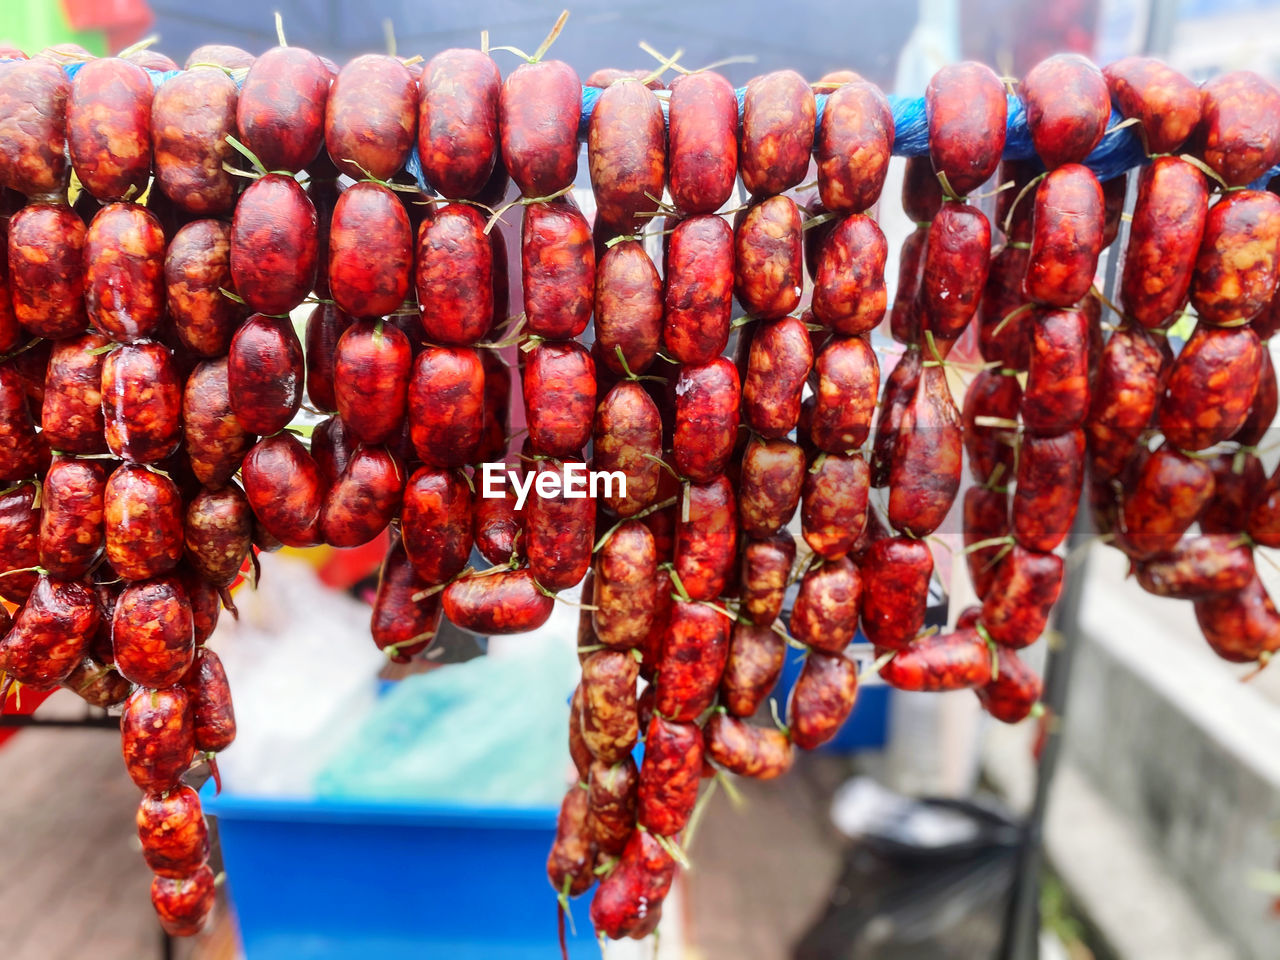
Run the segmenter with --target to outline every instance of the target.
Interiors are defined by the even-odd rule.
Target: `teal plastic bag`
[[[558,642],[540,644],[501,656],[486,656],[406,678],[387,693],[318,775],[314,786],[318,796],[366,799],[391,799],[491,806],[537,807],[558,806],[565,790],[570,763],[567,744],[568,704],[578,665],[572,649]]]

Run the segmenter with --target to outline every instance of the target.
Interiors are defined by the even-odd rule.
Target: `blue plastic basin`
[[[555,834],[555,809],[504,809],[357,801],[254,798],[225,793],[215,799],[210,783],[202,793],[206,810],[217,819],[229,890],[247,960],[540,960],[559,955],[555,896],[545,874],[546,856]],[[570,935],[570,956],[578,960],[600,956],[590,931],[587,897],[573,903],[578,936]]]

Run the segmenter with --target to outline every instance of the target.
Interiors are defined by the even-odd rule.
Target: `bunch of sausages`
[[[424,64],[378,54],[342,67],[283,44],[255,58],[230,46],[202,47],[158,86],[148,71],[178,68],[159,53],[95,60],[64,50],[0,54],[0,171],[7,230],[0,307],[0,596],[19,607],[0,643],[5,685],[66,686],[100,707],[122,705],[123,755],[144,796],[137,820],[161,924],[175,935],[203,928],[216,887],[199,799],[182,777],[235,739],[226,674],[205,642],[255,550],[364,543],[392,528],[372,614],[372,637],[389,658],[404,663],[428,649],[443,619],[481,636],[526,632],[546,624],[558,593],[581,585],[580,679],[568,732],[579,781],[566,793],[546,869],[564,899],[596,886],[591,921],[608,938],[643,937],[656,928],[705,776],[775,777],[836,734],[854,707],[859,670],[847,649],[861,626],[885,681],[904,690],[972,689],[994,718],[1017,723],[1036,707],[1041,681],[1017,654],[1043,633],[1063,579],[1062,545],[1085,489],[1098,525],[1129,557],[1144,589],[1193,601],[1205,637],[1226,659],[1263,662],[1280,644],[1280,617],[1253,569],[1253,545],[1280,546],[1280,477],[1266,478],[1255,451],[1277,408],[1276,378],[1262,341],[1276,329],[1280,196],[1248,187],[1280,161],[1280,90],[1251,73],[1228,74],[1199,88],[1157,61],[1128,59],[1101,71],[1078,55],[1050,57],[1017,85],[1037,158],[1002,162],[1011,107],[1004,80],[974,62],[940,69],[925,95],[930,154],[908,160],[902,206],[917,226],[904,243],[892,311],[884,275],[888,245],[874,217],[894,146],[894,114],[881,91],[845,70],[810,85],[791,70],[756,77],[740,95],[715,72],[683,73],[668,87],[646,72],[600,71],[585,128],[595,222],[574,203],[584,86],[567,63],[530,57],[504,79],[487,52],[448,49]],[[1132,121],[1153,160],[1139,174],[1114,329],[1104,339],[1097,259],[1119,234],[1127,177],[1100,183],[1084,162],[1107,132],[1113,107]],[[966,451],[973,482],[962,499],[966,559],[979,600],[946,634],[922,630],[935,561],[929,541],[959,497]],[[594,499],[532,481],[527,498],[481,496],[479,464],[511,456],[526,481],[585,465],[626,477]],[[788,643],[808,650],[783,718],[754,721],[778,681]],[[505,222],[520,211],[520,313],[511,317]],[[515,345],[528,435],[512,449],[510,360]],[[886,324],[904,349],[883,384],[870,335]],[[1175,358],[1167,333],[1191,303],[1199,322]],[[957,407],[961,342],[984,360]],[[995,177],[998,246],[977,193]],[[304,399],[323,418],[308,434],[296,426]],[[725,217],[739,179],[751,201]],[[289,313],[314,304],[300,339]]]

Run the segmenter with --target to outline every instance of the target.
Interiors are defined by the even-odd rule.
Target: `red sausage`
[[[225,138],[236,131],[236,114],[239,94],[235,81],[223,70],[204,64],[170,78],[157,88],[151,106],[151,141],[154,153],[155,183],[166,196],[182,209],[195,216],[222,216],[232,210],[239,187],[238,178],[223,167],[224,163],[233,164],[237,153]]]
[[[890,316],[890,332],[895,340],[905,345],[918,343],[921,338],[921,313],[919,297],[923,276],[923,267],[928,235],[928,223],[922,223],[913,230],[904,241],[899,254],[899,276]],[[992,260],[987,289],[991,289],[992,278],[996,277],[998,255]],[[987,308],[985,293],[980,318],[985,318]]]
[[[871,217],[858,213],[839,220],[822,242],[815,272],[812,304],[814,317],[840,334],[860,335],[872,331],[882,321],[887,305],[887,291],[884,278],[887,244],[881,229]]]
[[[145,70],[129,61],[116,58],[105,58],[85,63],[74,78],[66,113],[68,150],[73,168],[83,188],[100,201],[129,200],[141,194],[151,174],[151,141],[152,81]]]
[[[830,93],[827,98],[815,149],[821,202],[827,210],[840,213],[862,213],[874,205],[883,187],[895,133],[892,112],[883,93],[872,84],[862,81],[847,83]]]
[[[68,453],[94,454],[106,451],[101,390],[101,375],[104,359],[101,349],[110,345],[110,341],[96,334],[86,334],[80,337],[56,342],[51,351],[46,372],[41,424],[45,438],[53,449]]]
[[[138,834],[147,866],[158,876],[180,879],[191,875],[206,862],[209,851],[208,833],[198,794],[190,787],[183,785],[171,791],[146,793],[140,805],[136,817]]]
[[[853,639],[857,631],[862,588],[862,579],[858,568],[846,556],[809,569],[801,580],[789,623],[792,637],[815,650],[839,656]]]
[[[1022,81],[1021,90],[1026,109],[1026,120],[1036,152],[1050,170],[1068,163],[1081,163],[1102,139],[1110,117],[1111,103],[1105,78],[1096,66],[1080,54],[1064,53],[1047,58],[1030,70]]]
[[[477,497],[473,505],[473,536],[475,549],[492,564],[504,564],[515,558],[524,560],[523,523],[522,513],[515,510],[515,495],[504,486],[502,496],[494,497],[482,495]]]
[[[321,539],[319,521],[323,495],[322,483],[316,462],[298,440],[289,433],[284,432],[259,440],[244,458],[242,474],[245,493],[256,517],[269,534],[286,546],[302,547],[316,545]]]
[[[903,415],[915,396],[922,369],[923,357],[921,349],[909,348],[902,354],[886,380],[877,418],[871,457],[871,484],[876,487],[888,486],[892,462],[901,430]]]
[[[344,190],[338,199],[331,216],[327,270],[331,295],[340,309],[357,318],[380,317],[399,309],[408,294],[413,256],[413,232],[404,206],[390,189],[378,183],[360,182]]]
[[[901,690],[930,692],[983,687],[992,680],[992,655],[986,643],[974,628],[964,628],[948,634],[935,634],[918,640],[905,650],[899,651],[880,671],[881,677],[890,685]]]
[[[989,683],[975,691],[984,709],[996,719],[1009,724],[1017,723],[1029,715],[1042,694],[1043,686],[1041,680],[1018,656],[1015,650],[1001,646],[997,648],[998,675]]]
[[[1201,531],[1206,534],[1229,533],[1238,534],[1245,529],[1252,510],[1261,497],[1267,478],[1258,456],[1246,451],[1221,453],[1209,460],[1214,474],[1214,495],[1199,519]]]
[[[547,859],[547,875],[558,895],[577,896],[589,889],[595,879],[592,869],[595,851],[587,822],[589,800],[587,791],[581,784],[573,784],[566,793],[558,813],[556,836]]]
[[[229,587],[239,572],[251,548],[253,517],[248,501],[239,486],[231,483],[219,490],[202,490],[188,503],[184,524],[185,551],[187,560],[199,575],[219,589]]]
[[[498,152],[498,111],[502,82],[498,67],[486,53],[472,49],[447,49],[435,56],[424,66],[421,77],[417,138],[420,158],[427,181],[443,196],[451,198],[471,198],[484,189],[493,171]]]
[[[458,471],[423,466],[410,476],[404,493],[401,529],[405,548],[417,574],[427,582],[433,584],[444,583],[459,574],[465,566],[473,544],[471,518],[471,494],[466,477]]]
[[[177,577],[166,576],[128,584],[118,597],[113,614],[111,627],[115,667],[126,680],[148,687],[168,687],[181,681],[194,661],[195,641],[192,605]]]
[[[484,636],[525,633],[541,627],[550,616],[555,604],[554,598],[542,592],[529,569],[520,569],[482,576],[465,577],[450,583],[443,592],[443,610],[451,623],[463,630]]]
[[[1088,436],[1092,471],[1100,477],[1118,476],[1135,453],[1139,436],[1152,422],[1163,391],[1164,354],[1141,326],[1126,325],[1111,334],[1101,356],[1091,394],[1091,408],[1085,427]]]
[[[84,577],[102,553],[105,543],[105,532],[103,526],[103,496],[106,480],[105,473],[98,464],[91,461],[58,458],[50,467],[44,479],[40,520],[40,564],[54,577],[65,580],[76,580]]]
[[[338,340],[333,353],[333,388],[335,405],[353,441],[374,445],[390,442],[401,432],[406,411],[412,350],[408,338],[397,328],[382,321],[364,320],[349,326]]]
[[[1196,600],[1194,604],[1197,621],[1206,640],[1218,656],[1231,662],[1251,662],[1260,660],[1264,654],[1274,654],[1280,647],[1280,616],[1261,581],[1255,576],[1245,588],[1235,593],[1219,594]]]
[[[639,241],[626,240],[609,248],[599,260],[596,272],[594,308],[597,363],[615,375],[625,374],[627,368],[636,374],[643,373],[652,363],[661,341],[663,313],[663,288],[657,270]],[[623,359],[617,357],[621,348]]]
[[[24,569],[23,573],[12,573],[0,578],[0,596],[11,603],[20,604],[26,600],[37,581],[37,573],[24,568],[39,566],[39,533],[41,522],[41,510],[36,504],[36,485],[33,481],[16,485],[6,492],[0,492],[0,570],[12,571]]]
[[[428,210],[418,230],[415,285],[423,329],[430,341],[451,345],[468,345],[482,338],[498,318],[495,314],[494,284],[496,276],[492,244],[484,234],[485,218],[472,206],[461,204],[449,204]]]
[[[200,809],[200,795],[184,784],[175,790],[150,792],[143,798],[137,814],[138,838],[142,843],[142,856],[156,876],[177,879],[192,876],[209,858],[209,829],[205,825],[205,818]]]
[[[1089,323],[1084,311],[1075,309],[1050,309],[1038,308],[1033,311],[1031,327],[1032,340],[1027,378],[1020,405],[1023,422],[1029,432],[1041,435],[1056,435],[1081,427],[1089,410]]]
[[[942,366],[931,366],[923,369],[913,397],[904,409],[889,472],[888,520],[894,529],[922,538],[937,529],[948,513],[959,487],[962,473],[962,427],[959,413],[950,396]]]
[[[66,108],[72,85],[61,66],[41,57],[0,65],[0,182],[6,187],[36,198],[65,195],[69,176],[69,168],[66,157]]]
[[[254,314],[237,330],[232,340],[228,357],[228,390],[231,407],[238,421],[247,431],[265,436],[277,433],[291,421],[301,407],[305,365],[302,345],[289,318]]]
[[[1237,592],[1246,588],[1256,575],[1252,549],[1235,534],[1212,534],[1183,538],[1169,553],[1135,564],[1136,578],[1144,590],[1159,596],[1192,600],[1217,594]]]
[[[320,530],[325,542],[334,547],[352,547],[367,543],[384,530],[396,515],[400,507],[405,480],[404,468],[388,448],[363,446],[356,449],[345,468],[326,493],[320,515]]]
[[[417,599],[431,585],[417,575],[409,561],[402,544],[397,538],[387,553],[381,569],[371,617],[371,634],[375,643],[395,663],[406,663],[429,646],[437,632],[442,612],[441,592]]]
[[[587,793],[588,797],[587,830],[600,852],[610,856],[617,856],[621,854],[635,826],[639,774],[635,761],[628,755],[615,765],[593,760],[589,769]]]
[[[1057,307],[1071,307],[1087,294],[1093,281],[1102,244],[1105,221],[1104,201],[1101,187],[1091,170],[1079,164],[1069,163],[1051,171],[1036,190],[1032,239],[1024,290],[1030,299]]]
[[[1044,631],[1052,608],[1059,595],[1063,573],[1063,560],[1055,554],[1034,552],[1015,545],[998,567],[990,592],[986,595],[979,621],[996,643],[1013,648],[1022,648],[1035,642]]]
[[[802,243],[802,220],[795,202],[788,197],[774,196],[753,205],[743,215],[735,231],[735,296],[749,315],[763,319],[779,319],[791,313],[799,303],[803,284]]]
[[[970,61],[946,66],[935,72],[926,90],[925,101],[929,132],[930,155],[934,169],[945,177],[956,196],[964,196],[986,182],[997,169],[1004,146],[1007,117],[1007,104],[1004,86],[994,72],[987,66]]]
[[[988,368],[980,372],[971,383],[966,393],[962,414],[965,449],[968,455],[970,473],[978,484],[1007,482],[1013,474],[1016,433],[1008,428],[977,424],[979,418],[986,417],[1013,420],[1017,417],[1023,394],[1017,378],[997,368]]]
[[[183,687],[175,685],[164,689],[137,688],[127,701],[121,719],[122,751],[129,776],[144,791],[162,791],[175,789],[194,756],[194,735],[189,697]]]
[[[865,525],[869,492],[869,468],[860,454],[823,454],[809,468],[804,479],[801,514],[802,532],[806,542],[815,553],[830,561],[843,556],[853,548]]]
[[[754,625],[761,626],[773,623],[780,614],[796,552],[796,545],[793,536],[785,532],[765,539],[749,541],[744,547],[739,578],[741,598],[741,609]]]
[[[255,312],[272,315],[283,315],[299,305],[311,290],[315,281],[319,247],[317,214],[314,205],[293,177],[272,174],[257,180],[246,189],[237,203],[231,234],[230,267],[235,290]]]
[[[224,485],[239,468],[244,456],[253,444],[253,436],[239,423],[231,409],[228,381],[228,359],[201,362],[189,376],[184,389],[182,401],[182,415],[187,455],[196,478],[207,487],[216,488]]]
[[[657,691],[655,706],[656,712],[669,721],[690,722],[695,720],[714,702],[728,654],[730,620],[721,612],[708,605],[697,602],[675,601],[666,628],[655,680]]]
[[[541,587],[554,592],[577,585],[585,575],[591,561],[595,524],[596,504],[587,487],[585,464],[578,460],[540,459],[531,471],[534,475],[533,492],[525,508],[525,544],[532,573]],[[575,496],[568,496],[570,482],[576,485]],[[572,467],[577,475],[575,480],[568,472]]]
[[[1227,324],[1253,319],[1267,307],[1276,291],[1280,254],[1280,197],[1270,192],[1245,190],[1228,194],[1209,210],[1192,280],[1191,300],[1201,319],[1208,323]]]
[[[721,683],[720,698],[732,716],[751,717],[773,689],[782,670],[786,652],[786,643],[782,635],[769,626],[755,625],[739,621],[733,628],[728,655]]]
[[[82,334],[86,325],[84,248],[86,231],[83,221],[68,207],[32,202],[13,215],[8,224],[8,271],[14,316],[24,329],[34,336],[52,339]]]
[[[1188,457],[1176,450],[1163,446],[1145,458],[1133,481],[1126,485],[1123,498],[1122,531],[1118,545],[1133,557],[1144,558],[1173,549],[1190,525],[1195,522],[1213,495],[1214,480],[1212,467],[1203,460]]]
[[[707,214],[718,210],[731,195],[738,163],[737,122],[738,114],[736,96],[730,83],[721,75],[709,71],[678,76],[671,86],[669,113],[668,181],[673,202],[678,209],[689,214]]]
[[[167,308],[179,340],[185,347],[201,357],[216,357],[227,354],[235,330],[243,316],[243,308],[220,291],[233,288],[230,269],[230,225],[216,220],[198,220],[183,226],[174,236],[165,255],[164,268]]]
[[[167,573],[181,560],[183,545],[183,515],[181,494],[172,480],[143,466],[126,463],[117,468],[108,479],[103,495],[103,513],[106,531],[105,549],[107,560],[119,576],[126,580],[144,580]]]
[[[326,101],[324,131],[327,152],[340,172],[359,180],[366,178],[385,180],[401,170],[415,141],[418,103],[418,87],[410,71],[395,56],[368,54],[353,59],[342,68],[334,79]]]
[[[703,752],[701,730],[694,724],[671,721],[655,713],[645,734],[645,755],[641,766],[638,793],[638,823],[647,830],[660,836],[671,837],[679,833],[687,823],[696,801],[702,766]]]
[[[675,465],[680,474],[697,483],[706,483],[725,470],[736,443],[739,423],[740,390],[738,372],[733,363],[725,357],[717,357],[708,363],[699,365],[682,365],[675,385],[676,407],[673,446]]]
[[[85,300],[90,322],[101,332],[117,341],[132,341],[159,333],[166,303],[164,273],[165,234],[159,222],[145,207],[131,203],[113,203],[102,208],[94,217],[85,237],[84,251],[85,273]]]
[[[739,171],[746,190],[754,196],[774,196],[800,184],[807,176],[815,133],[816,105],[813,93],[800,75],[791,70],[779,70],[754,78],[748,82],[743,99]]]
[[[192,875],[176,880],[163,877],[153,877],[151,885],[151,900],[161,926],[169,936],[189,937],[202,931],[213,909],[216,897],[215,880],[212,870],[207,864],[196,870]]]
[[[536,451],[549,456],[564,457],[577,456],[591,436],[593,407],[596,395],[595,367],[589,352],[575,341],[547,341],[538,343],[526,354],[523,387],[530,439]]]
[[[875,354],[868,342],[860,337],[833,337],[818,355],[814,368],[817,375],[816,399],[810,423],[810,436],[818,448],[829,453],[843,453],[861,447],[868,438],[879,385],[879,368]]]
[[[590,228],[582,214],[570,199],[561,199],[553,202],[532,204],[525,207],[521,236],[521,253],[524,302],[527,331],[533,335],[554,339],[565,339],[578,336],[584,331],[591,317],[595,283],[595,255]]]
[[[583,741],[595,759],[615,764],[628,756],[635,745],[639,736],[636,702],[636,685],[638,678],[638,664],[630,652],[614,650],[598,650],[588,655],[582,663],[582,679],[580,685],[582,693],[581,721]]]
[[[675,361],[691,364],[705,363],[722,353],[728,341],[732,308],[733,260],[733,236],[728,224],[719,216],[695,216],[681,221],[670,236],[665,265],[665,296],[664,345]]]
[[[874,542],[860,562],[863,584],[861,607],[861,626],[869,640],[878,647],[901,649],[914,640],[923,627],[934,564],[930,548],[925,542],[902,537],[891,537]]]
[[[595,584],[591,602],[596,608],[592,613],[592,625],[599,642],[614,649],[628,650],[642,645],[653,624],[657,567],[656,547],[652,533],[641,521],[631,520],[618,527],[599,550],[595,566]]]
[[[171,351],[160,343],[146,341],[123,345],[106,356],[102,369],[101,385],[106,443],[114,456],[138,463],[154,463],[165,459],[177,449],[182,433],[182,390]]]
[[[841,654],[836,655],[811,651],[805,659],[804,665],[792,691],[787,706],[787,721],[793,742],[802,749],[814,749],[833,738],[844,724],[852,710],[856,699],[858,674],[856,664]]]
[[[616,867],[602,879],[591,905],[590,916],[594,929],[615,940],[647,929],[661,913],[662,904],[669,891],[677,865],[667,850],[648,830],[632,831]]]
[[[577,137],[581,112],[581,84],[575,70],[562,60],[520,64],[503,82],[499,103],[499,125],[503,161],[512,179],[525,197],[545,197],[571,185],[577,173],[579,147]]]
[[[1145,327],[1155,329],[1169,323],[1186,303],[1197,255],[1200,250],[1208,213],[1208,191],[1205,176],[1191,164],[1177,157],[1156,157],[1140,174],[1121,283],[1121,301],[1127,313]]]
[[[1138,118],[1148,154],[1174,153],[1194,131],[1201,118],[1201,94],[1194,83],[1161,61],[1146,57],[1126,57],[1103,68],[1114,106],[1126,118]]]
[[[998,543],[971,550],[976,543],[1009,536],[1010,532],[1009,497],[1003,488],[992,489],[974,485],[966,491],[963,503],[963,529],[967,563],[975,594],[981,599],[989,595],[1000,561],[1007,551]]]
[[[780,440],[749,441],[744,452],[738,484],[740,524],[744,533],[754,537],[769,537],[789,522],[799,504],[806,475],[804,451],[792,441]]]
[[[755,431],[765,437],[776,438],[785,436],[794,429],[800,415],[802,391],[813,363],[813,353],[808,332],[803,321],[793,316],[770,322],[762,322],[751,339],[747,372],[743,389],[744,411],[748,422]],[[856,413],[858,393],[854,391],[849,403]],[[869,427],[870,414],[868,410],[867,421]]]
[[[237,124],[241,140],[258,158],[266,170],[296,173],[315,161],[324,140],[324,116],[331,78],[328,68],[315,54],[301,48],[277,46],[257,57],[244,80],[237,106]]]
[[[1245,423],[1261,371],[1261,345],[1252,329],[1246,326],[1225,328],[1199,324],[1183,348],[1169,373],[1157,423],[1170,443],[1184,450],[1202,450],[1228,438]]]
[[[1251,71],[1235,71],[1220,75],[1206,82],[1201,89],[1203,115],[1198,140],[1202,141],[1201,151],[1204,159],[1231,187],[1244,186],[1263,175],[1280,160],[1280,92],[1273,83]]]
[[[736,557],[737,535],[737,511],[734,490],[727,477],[721,476],[706,483],[691,483],[686,486],[681,516],[676,528],[675,571],[692,600],[712,600],[722,592],[732,571]]]
[[[974,207],[956,202],[946,202],[930,225],[921,284],[921,294],[925,325],[936,340],[948,344],[962,333],[978,308],[985,287],[990,261],[990,226],[984,214]],[[945,351],[947,347],[940,344],[938,348]]]
[[[12,625],[0,641],[0,671],[16,681],[37,690],[51,689],[64,680],[79,665],[99,624],[99,607],[93,594],[81,582],[55,580],[41,574],[30,595],[14,617]]]
[[[604,89],[596,100],[588,129],[588,162],[599,222],[615,231],[627,233],[642,229],[643,219],[638,215],[656,210],[656,198],[661,198],[665,176],[666,152],[665,124],[660,102],[651,90],[637,82],[618,82]]]
[[[1028,549],[1048,553],[1064,540],[1071,528],[1078,504],[1083,478],[1084,436],[1082,431],[1076,430],[1054,437],[1025,436],[1020,451],[1012,510],[1013,532],[1019,544]]]
[[[662,458],[662,421],[658,408],[638,382],[623,381],[611,389],[600,403],[596,411],[594,425],[594,469],[601,472],[621,471],[625,478],[625,496],[619,488],[613,488],[601,498],[604,505],[621,516],[631,516],[658,500],[660,473],[664,468],[652,458]]]

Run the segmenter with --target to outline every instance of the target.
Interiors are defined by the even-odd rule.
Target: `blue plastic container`
[[[559,955],[555,897],[545,874],[546,857],[555,833],[556,810],[474,808],[439,805],[240,797],[226,792],[215,798],[210,784],[202,793],[206,811],[216,817],[229,888],[247,960],[543,960]],[[573,901],[577,935],[568,932],[571,958],[579,960],[599,958],[588,917],[588,899]]]

